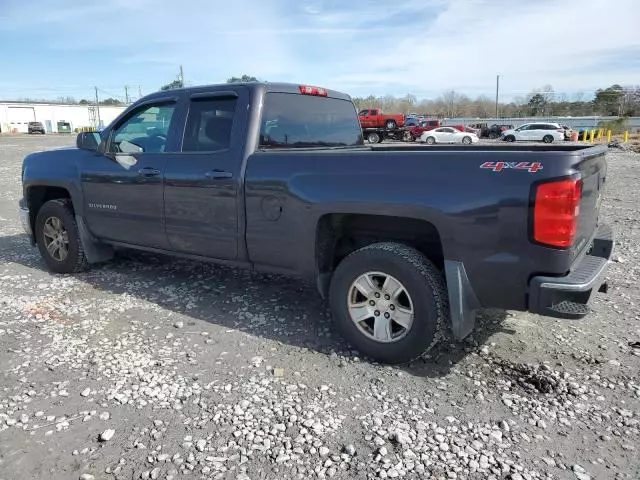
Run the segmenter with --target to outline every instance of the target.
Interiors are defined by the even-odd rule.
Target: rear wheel
[[[553,142],[554,141],[554,137],[551,135],[545,135],[542,140],[544,141],[542,142],[549,144]]]
[[[386,125],[386,128],[390,130],[394,130],[395,129],[397,125],[395,120],[388,120],[385,125]]]
[[[467,136],[466,136],[462,138],[462,143],[468,145],[472,144],[472,140],[471,137]]]
[[[382,140],[381,139],[380,135],[376,132],[370,132],[367,136],[367,140],[371,143],[373,144],[378,143]]]
[[[354,252],[339,264],[333,276],[330,289],[330,302],[335,321],[347,340],[361,352],[383,363],[405,363],[419,357],[437,343],[449,315],[447,296],[443,276],[433,263],[417,250],[400,243],[385,242],[370,245]]]
[[[40,208],[36,217],[35,228],[36,241],[42,257],[50,270],[56,273],[75,273],[85,269],[87,262],[81,242],[75,217],[70,200],[66,199],[55,199],[47,202]]]
[[[426,142],[427,144],[432,145],[436,143],[436,141],[435,137],[431,136],[429,136],[428,138],[427,136]]]

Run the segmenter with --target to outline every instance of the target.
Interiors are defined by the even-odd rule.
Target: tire
[[[394,130],[397,126],[397,124],[395,120],[388,120],[385,125],[388,130]]]
[[[504,140],[508,142],[515,142],[516,140],[515,136],[511,135],[507,135]]]
[[[340,262],[332,277],[329,298],[334,321],[347,341],[364,354],[382,363],[395,364],[406,363],[420,357],[435,345],[442,336],[443,329],[449,320],[449,305],[443,275],[422,253],[406,245],[393,242],[384,242],[369,245],[352,253]],[[402,286],[402,293],[380,306],[376,304],[370,307],[370,300],[365,300],[360,307],[361,298],[353,299],[362,293],[353,285],[365,277],[374,279],[379,277],[381,283],[382,279],[390,277]],[[395,322],[392,317],[383,317],[378,310],[378,317],[371,316],[357,323],[351,317],[350,306],[361,311],[381,308],[385,314],[408,314],[402,308],[408,304],[412,313],[410,327],[406,328]],[[376,325],[376,318],[389,327],[380,329],[378,334],[388,340],[378,340],[374,335],[373,325]],[[383,302],[383,288],[376,290],[372,289],[371,299],[378,293],[379,302]],[[399,305],[394,309],[393,301]],[[374,283],[366,283],[373,287]]]
[[[435,137],[430,136],[426,138],[426,142],[427,144],[432,145],[436,143],[436,141]]]
[[[380,135],[376,132],[370,132],[367,136],[367,141],[368,139],[369,143],[375,144],[376,143],[380,143],[381,139]]]
[[[549,144],[553,142],[554,141],[554,137],[551,135],[545,135],[542,140],[545,143]]]
[[[409,142],[413,141],[413,137],[409,131],[404,131],[402,136],[402,140],[405,142]]]
[[[472,144],[472,140],[471,137],[466,136],[462,138],[462,143],[466,145],[470,145]]]
[[[38,212],[35,224],[35,236],[41,255],[49,270],[56,273],[66,274],[79,272],[86,268],[87,262],[80,238],[77,224],[70,199],[54,199],[45,203]],[[53,255],[57,252],[50,253],[46,246],[52,241],[45,234],[45,225],[50,221],[49,225],[57,223],[58,220],[62,228],[66,233],[67,256],[62,258],[61,250],[57,251],[59,259]]]

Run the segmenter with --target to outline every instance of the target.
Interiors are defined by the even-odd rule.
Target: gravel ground
[[[0,479],[286,479],[293,478],[580,479],[640,478],[640,342],[639,244],[640,155],[612,150],[603,214],[617,231],[616,261],[609,270],[610,294],[596,296],[593,314],[576,323],[517,312],[484,311],[475,334],[463,343],[443,342],[427,361],[401,368],[381,366],[360,358],[331,331],[328,312],[313,287],[285,278],[148,255],[130,254],[76,276],[51,276],[21,230],[17,216],[21,160],[28,152],[73,144],[73,137],[0,136]]]

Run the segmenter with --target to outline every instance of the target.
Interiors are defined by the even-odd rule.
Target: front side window
[[[171,122],[176,105],[165,103],[146,106],[137,111],[116,128],[112,133],[108,151],[112,153],[159,153],[165,151]]]
[[[229,149],[231,141],[231,133],[237,100],[236,98],[220,98],[213,97],[194,100],[191,101],[185,131],[182,149],[183,152],[211,152]]]

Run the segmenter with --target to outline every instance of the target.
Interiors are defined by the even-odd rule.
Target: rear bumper
[[[607,225],[600,225],[593,240],[592,248],[572,269],[568,275],[561,277],[536,276],[531,279],[529,285],[529,299],[528,310],[535,313],[558,318],[578,319],[583,317],[590,312],[588,304],[595,292],[601,290],[606,291],[605,276],[613,252],[614,236],[612,229]]]

